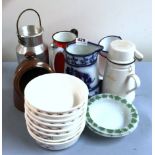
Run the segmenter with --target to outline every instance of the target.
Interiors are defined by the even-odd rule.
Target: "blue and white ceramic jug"
[[[99,73],[97,65],[98,52],[99,54],[100,50],[101,52],[103,47],[97,44],[92,43],[90,42],[86,42],[85,39],[76,38],[76,43],[73,43],[68,46],[65,51],[65,73],[73,75],[79,78],[84,81],[87,85],[89,90],[89,96],[92,96],[99,93]]]

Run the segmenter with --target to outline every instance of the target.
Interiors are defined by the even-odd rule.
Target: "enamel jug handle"
[[[141,83],[140,78],[135,74],[130,74],[128,77],[128,82],[132,79],[133,81],[134,79],[135,85],[134,87],[130,89],[128,87],[127,93],[129,93],[136,90],[139,86],[140,88]],[[128,84],[129,84],[130,83],[128,83]]]

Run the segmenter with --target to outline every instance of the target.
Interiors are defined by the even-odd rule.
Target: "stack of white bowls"
[[[27,85],[24,92],[25,98],[25,116],[27,129],[31,137],[41,146],[48,149],[53,150],[59,150],[67,148],[75,143],[79,138],[84,129],[86,120],[86,114],[88,98],[88,89],[85,83],[81,80],[73,76],[67,74],[55,73],[49,73],[51,74],[46,74],[38,77],[30,81]]]

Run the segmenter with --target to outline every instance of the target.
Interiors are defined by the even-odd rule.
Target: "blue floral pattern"
[[[77,70],[72,67],[67,67],[66,69],[66,73],[72,75],[73,75],[79,78],[85,82],[88,87],[89,90],[91,87],[90,85],[94,82],[95,78],[93,80],[91,77],[88,73],[84,73]]]
[[[84,67],[89,66],[95,63],[97,60],[98,53],[96,52],[93,53],[93,54],[85,56],[71,55],[67,53],[66,54],[66,63],[72,66],[79,67]]]

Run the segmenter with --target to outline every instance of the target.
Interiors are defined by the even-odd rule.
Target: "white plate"
[[[89,99],[88,107],[87,112],[87,121],[86,119],[89,128],[96,133],[102,136],[111,137],[119,137],[124,136],[129,134],[135,130],[138,124],[139,120],[139,116],[137,111],[136,108],[125,99],[118,96],[116,96],[109,94],[101,94],[94,96]]]
[[[84,98],[88,97],[88,93],[89,93],[88,89],[86,85],[83,81],[76,77],[71,75],[58,73],[53,73],[49,74],[45,74],[37,77],[30,81],[26,86],[24,92],[24,97],[31,105],[33,107],[41,111],[57,113],[66,112],[70,112],[82,106],[84,103],[79,102],[79,91],[83,98]]]

